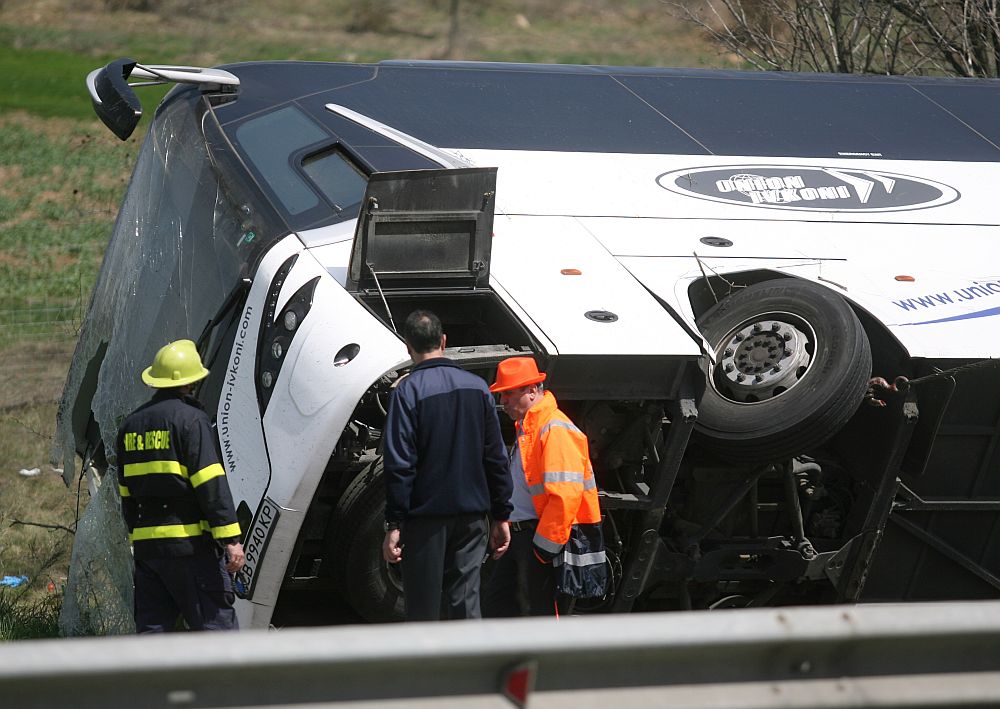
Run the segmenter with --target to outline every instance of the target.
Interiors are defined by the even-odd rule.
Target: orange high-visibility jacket
[[[589,456],[589,448],[586,436],[558,409],[556,400],[551,392],[545,391],[542,399],[529,409],[518,428],[519,450],[528,485],[539,520],[534,538],[534,545],[539,556],[548,561],[561,551],[569,538],[574,525],[600,524],[601,520],[596,482]]]

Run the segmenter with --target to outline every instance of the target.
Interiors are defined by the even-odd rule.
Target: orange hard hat
[[[500,362],[497,368],[497,374],[495,383],[489,387],[490,391],[496,393],[540,383],[545,380],[547,375],[538,371],[535,361],[532,357],[514,357]]]

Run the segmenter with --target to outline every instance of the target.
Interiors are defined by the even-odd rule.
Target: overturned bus
[[[91,73],[87,82],[99,117],[124,140],[140,120],[141,106],[128,81],[177,82],[155,112],[119,213],[69,373],[59,414],[57,450],[69,479],[82,466],[96,484],[115,466],[113,441],[120,418],[150,396],[137,374],[167,340],[194,338],[211,373],[197,392],[216,422],[220,450],[239,511],[248,563],[238,580],[241,626],[263,628],[297,588],[338,591],[359,617],[376,622],[402,617],[401,577],[382,561],[381,436],[390,387],[411,366],[395,326],[419,306],[439,313],[448,336],[449,356],[490,382],[505,357],[532,353],[548,373],[547,384],[589,439],[603,510],[612,584],[607,596],[579,609],[594,612],[917,599],[992,598],[1000,592],[1000,376],[990,361],[1000,350],[1000,252],[995,187],[1000,181],[1000,85],[996,81],[418,61],[359,64],[260,62],[209,68],[147,66],[125,58]],[[105,540],[79,535],[78,544],[126,545],[121,531],[106,526]],[[109,484],[96,492],[111,507],[118,492]]]

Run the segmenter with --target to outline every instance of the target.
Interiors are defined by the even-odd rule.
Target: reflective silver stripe
[[[552,553],[558,553],[565,545],[556,543],[542,536],[540,532],[536,532],[533,538],[534,545],[545,551]]]
[[[544,475],[544,483],[569,482],[580,483],[584,483],[584,474],[579,472],[561,471],[556,472],[546,472]]]
[[[553,564],[557,566],[565,564],[571,566],[580,567],[596,565],[605,563],[607,559],[606,552],[602,551],[582,554],[576,554],[565,551],[553,560]]]
[[[544,494],[544,485],[548,483],[567,482],[582,483],[583,489],[585,491],[597,488],[596,479],[592,477],[584,479],[584,473],[566,472],[550,472],[544,474],[544,482],[532,485],[528,487],[529,493],[533,496]]]
[[[559,420],[553,420],[543,426],[539,433],[539,437],[543,436],[550,428],[555,427],[564,428],[583,435],[581,430],[571,423]]]

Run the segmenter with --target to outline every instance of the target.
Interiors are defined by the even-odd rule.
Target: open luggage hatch
[[[462,168],[376,173],[371,176],[362,205],[347,278],[347,289],[354,292],[423,290],[486,289],[488,285],[497,168]]]

